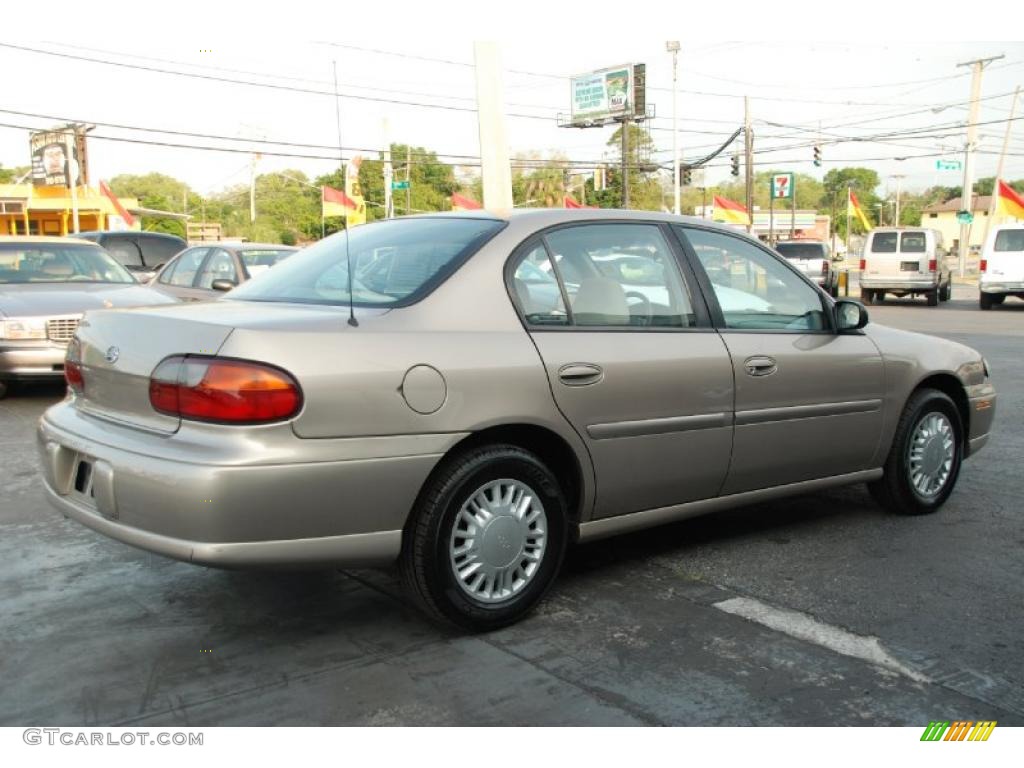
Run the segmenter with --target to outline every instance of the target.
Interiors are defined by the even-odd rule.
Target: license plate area
[[[900,267],[901,271],[908,272],[920,272],[920,261],[902,261]]]
[[[95,480],[93,460],[88,457],[80,457],[75,468],[72,491],[80,500],[92,507],[96,507],[94,479]]]

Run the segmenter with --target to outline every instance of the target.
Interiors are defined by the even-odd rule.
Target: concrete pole
[[[383,144],[384,144],[383,155],[384,167],[383,171],[384,177],[384,190],[385,200],[384,204],[385,218],[393,218],[393,193],[392,189],[393,175],[393,168],[390,147],[389,122],[387,118],[383,118],[381,127]]]
[[[892,176],[896,181],[895,211],[894,218],[894,226],[900,227],[900,212],[901,190],[901,182],[905,175],[903,174],[897,174]]]
[[[503,81],[500,51],[496,42],[476,42],[474,48],[481,168],[483,184],[483,207],[493,210],[511,210],[513,206],[512,181],[504,109]]]
[[[76,143],[77,133],[77,126],[71,126],[74,132],[66,134],[66,149],[69,187],[72,205],[73,223],[73,232],[77,235],[80,231],[79,210],[77,192],[77,183],[79,171],[78,164],[75,160],[75,156],[74,151]]]
[[[621,136],[621,161],[622,191],[621,195],[622,205],[622,209],[629,209],[630,205],[629,182],[628,129],[630,122],[625,117],[622,121]]]
[[[1004,141],[1002,147],[997,163],[997,167],[993,192],[990,198],[990,203],[984,231],[983,243],[987,242],[990,225],[995,213],[997,198],[998,183],[1003,171],[1005,156],[1007,152],[1020,89],[1019,85],[1015,90],[1004,137]]]
[[[973,162],[977,139],[977,128],[982,72],[987,63],[1004,57],[1002,55],[958,64],[957,66],[972,66],[972,74],[971,91],[965,151],[964,173],[961,200],[961,209],[973,213]],[[970,224],[961,221],[959,251],[959,276],[964,278],[969,247]]]
[[[673,79],[672,96],[673,124],[673,176],[674,198],[674,215],[680,215],[681,211],[680,170],[680,164],[678,140],[678,116],[677,75],[679,42],[669,42],[668,47],[672,54]]]
[[[744,96],[744,114],[745,164],[746,186],[745,204],[748,212],[748,222],[747,229],[748,233],[752,232],[753,226],[753,187],[754,183],[753,174],[753,138],[751,128],[751,119],[749,107],[749,97]]]

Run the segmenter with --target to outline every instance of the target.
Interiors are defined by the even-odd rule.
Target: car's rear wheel
[[[866,289],[862,288],[860,296],[862,303],[866,305],[871,305],[873,298],[873,293],[870,289]]]
[[[877,502],[890,511],[906,515],[916,515],[934,512],[945,503],[955,486],[962,460],[963,430],[960,414],[955,404],[945,393],[932,389],[922,389],[915,392],[908,401],[898,424],[882,478],[869,484],[869,489]]]
[[[939,299],[942,302],[950,301],[952,288],[951,287],[951,282],[947,282],[941,289]]]
[[[936,288],[926,294],[927,306],[933,307],[939,304],[940,289]]]
[[[477,447],[447,462],[425,488],[404,534],[400,564],[401,577],[411,598],[430,618],[474,631],[488,631],[519,620],[535,606],[552,583],[560,567],[567,543],[567,506],[556,477],[537,456],[512,444]]]
[[[997,306],[1003,304],[1007,296],[1004,294],[1000,294],[996,295],[992,295],[992,300],[993,304]]]
[[[995,303],[993,295],[982,292],[979,295],[979,306],[981,310],[990,310]]]

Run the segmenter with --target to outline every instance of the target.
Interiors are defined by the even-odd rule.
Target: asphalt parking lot
[[[149,726],[407,724],[927,725],[930,720],[996,720],[1005,725],[1024,725],[1024,366],[1024,302],[1012,300],[990,312],[978,311],[975,287],[957,286],[950,304],[928,309],[921,298],[869,308],[874,321],[970,343],[988,358],[999,394],[996,431],[985,451],[965,463],[957,490],[941,513],[921,518],[895,518],[878,509],[861,486],[738,510],[576,548],[549,598],[528,620],[501,632],[470,637],[439,630],[406,605],[390,572],[247,573],[207,570],[136,551],[63,519],[42,500],[33,431],[42,410],[62,396],[62,387],[19,389],[0,404],[0,446],[4,466],[0,511],[0,725],[145,725]],[[736,606],[782,610],[774,624],[738,616]],[[872,651],[870,660],[840,651],[852,645]]]

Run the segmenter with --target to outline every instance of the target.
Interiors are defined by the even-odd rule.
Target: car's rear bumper
[[[891,277],[865,277],[861,276],[860,281],[860,287],[875,290],[904,291],[929,291],[937,288],[940,283],[938,279],[923,279],[905,280],[895,279]]]
[[[20,345],[4,342],[0,347],[0,379],[59,378],[63,377],[63,369],[66,352],[66,346],[44,342],[33,345]]]
[[[40,421],[37,436],[48,500],[65,515],[109,537],[152,552],[190,562],[221,567],[280,567],[357,566],[387,563],[398,555],[402,530],[419,490],[440,457],[462,435],[396,437],[322,441],[294,438],[294,444],[268,458],[255,440],[237,442],[246,450],[209,460],[195,437],[153,435],[79,414],[67,401],[50,409]],[[83,459],[91,469],[88,481],[78,469]]]
[[[986,281],[979,284],[979,288],[982,293],[1004,294],[1007,293],[1024,293],[1024,281]]]

